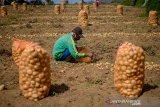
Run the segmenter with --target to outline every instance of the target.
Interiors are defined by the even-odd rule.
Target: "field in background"
[[[48,6],[37,6],[33,8],[29,7],[29,8],[26,12],[20,11],[22,10],[14,11],[12,10],[11,6],[7,6],[8,10],[8,16],[4,17],[0,16],[0,37],[1,35],[0,44],[0,84],[4,84],[7,90],[0,91],[0,104],[3,107],[62,107],[102,107],[106,106],[105,100],[109,97],[113,97],[122,98],[116,90],[115,90],[113,82],[113,67],[115,55],[117,49],[119,45],[125,41],[128,41],[134,44],[143,48],[145,52],[146,58],[145,84],[143,92],[139,99],[150,97],[156,98],[160,96],[160,53],[160,26],[154,27],[147,25],[147,18],[141,16],[145,11],[141,8],[126,6],[124,8],[124,16],[118,15],[115,11],[116,5],[102,5],[96,12],[92,7],[90,8],[91,12],[89,16],[89,20],[90,26],[83,28],[86,38],[78,42],[79,46],[86,46],[90,48],[95,55],[93,59],[93,62],[88,64],[84,63],[76,63],[58,62],[54,60],[51,62],[52,74],[52,88],[53,90],[49,97],[44,98],[38,102],[32,102],[25,99],[21,94],[18,83],[18,68],[13,61],[11,52],[12,40],[13,37],[26,40],[37,42],[51,54],[52,47],[56,40],[63,34],[71,31],[74,27],[78,26],[77,16],[79,11],[77,5],[67,5],[66,12],[62,12],[61,15],[57,16],[54,13],[54,8],[53,4]],[[149,105],[153,105],[152,101]],[[157,103],[160,101],[158,99]]]

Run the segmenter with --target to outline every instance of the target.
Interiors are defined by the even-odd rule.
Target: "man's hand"
[[[92,57],[94,55],[91,53],[87,53],[88,58],[89,57]]]

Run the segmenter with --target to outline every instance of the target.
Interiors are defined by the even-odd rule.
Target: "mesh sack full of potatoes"
[[[22,10],[25,11],[27,10],[27,3],[23,3],[22,6]]]
[[[81,2],[79,3],[78,4],[78,9],[81,10],[83,9],[83,3]]]
[[[7,8],[5,6],[1,6],[1,14],[2,16],[6,16],[7,14]]]
[[[65,7],[65,2],[61,2],[60,7],[60,9],[63,13],[65,11],[66,5]]]
[[[149,12],[148,23],[150,25],[158,25],[158,12],[156,11],[151,11]]]
[[[84,26],[82,27],[88,26],[88,14],[83,10],[81,10],[78,15],[78,21],[79,25]]]
[[[117,51],[115,63],[114,68],[114,84],[116,88],[121,95],[128,98],[137,98],[141,93],[143,88],[144,82],[144,77],[145,65],[144,63],[145,59],[144,52],[142,48],[134,45],[132,43],[126,42],[119,47]]]
[[[60,15],[60,5],[55,5],[54,10],[54,11],[56,15]]]
[[[18,10],[18,4],[17,3],[13,3],[13,10]]]
[[[84,11],[88,14],[90,14],[90,12],[89,5],[85,5],[84,7]]]
[[[118,12],[116,13],[123,15],[123,6],[121,5],[117,5],[116,11]]]
[[[97,2],[95,2],[93,3],[93,7],[96,11],[98,8]]]
[[[31,46],[35,45],[39,46],[37,45],[39,44],[31,42],[23,40],[13,38],[12,41],[13,41],[12,46],[12,55],[13,59],[17,66],[18,64],[18,67],[21,60],[20,57],[22,53],[27,45],[33,45]]]
[[[16,51],[16,48],[18,52],[12,52],[14,53],[18,53],[19,54],[12,56],[14,57],[19,56],[17,57],[19,58],[15,59],[15,63],[17,59],[20,60],[18,61],[19,73],[19,83],[20,89],[22,92],[25,98],[26,98],[33,101],[37,101],[47,96],[49,92],[51,83],[51,77],[50,79],[51,74],[50,67],[50,59],[46,51],[41,47],[38,44],[31,42],[23,41],[19,40],[13,41],[13,45],[12,49],[15,51]]]

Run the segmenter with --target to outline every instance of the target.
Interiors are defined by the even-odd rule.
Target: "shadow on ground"
[[[52,96],[62,93],[63,93],[68,90],[69,90],[69,88],[66,84],[62,83],[63,84],[53,84],[51,85],[49,95]]]
[[[152,85],[148,84],[144,84],[143,91],[143,93],[151,90],[154,89],[158,88],[158,86],[154,84]]]

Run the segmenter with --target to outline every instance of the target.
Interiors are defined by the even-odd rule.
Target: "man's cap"
[[[82,38],[84,38],[84,36],[81,28],[80,27],[76,27],[71,31],[74,33],[77,35],[78,35]]]

